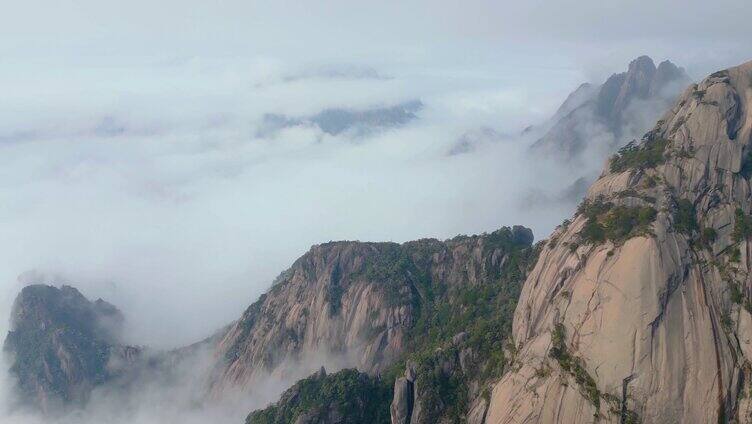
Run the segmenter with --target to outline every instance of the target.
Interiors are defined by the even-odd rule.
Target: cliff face
[[[309,324],[293,340],[317,340],[312,351],[335,346],[355,352],[376,352],[380,355],[353,355],[357,367],[377,376],[375,394],[387,390],[389,397],[374,397],[383,405],[363,404],[390,413],[392,423],[431,423],[467,420],[472,423],[481,423],[486,413],[489,383],[502,375],[506,362],[504,350],[511,328],[511,319],[524,275],[536,257],[537,249],[532,246],[532,233],[525,228],[516,227],[478,236],[461,236],[448,241],[420,240],[399,245],[345,242],[316,246],[292,267],[266,296],[243,315],[252,318],[250,330],[243,330],[240,322],[227,335],[227,340],[243,340],[242,347],[223,364],[220,382],[226,386],[256,382],[259,366],[250,361],[260,352],[287,352],[262,366],[274,372],[284,369],[284,363],[304,363],[317,367],[322,363],[304,359],[306,342],[281,348],[268,345],[249,350],[244,346],[257,346],[248,340],[252,334],[290,334],[290,327],[269,327],[276,323],[286,323],[285,313],[268,321],[258,321],[264,310],[276,310],[269,306],[270,298],[284,299],[301,290],[311,290],[287,303],[287,314],[294,314],[289,304],[320,311],[303,317],[318,316],[334,328],[341,325],[336,314],[343,313],[350,323],[349,332],[357,337],[348,338],[328,331],[325,336],[310,336],[317,326]],[[349,394],[302,403],[297,390],[291,389],[274,406],[249,415],[250,422],[343,422],[358,421],[356,411],[345,412],[330,405],[345,401]],[[395,308],[404,308],[397,325],[387,323],[379,317],[394,315]],[[341,296],[336,308],[330,307],[333,280]],[[355,302],[346,299],[363,291],[367,286],[372,300],[361,298]],[[370,317],[362,321],[353,317],[352,309]],[[307,378],[295,386],[306,387],[313,383]],[[328,381],[335,377],[314,377],[314,381]],[[238,370],[250,370],[249,374],[231,374]],[[242,331],[248,332],[241,337],[232,336]],[[234,379],[236,375],[244,376],[246,380]],[[358,343],[345,344],[351,338]],[[233,346],[223,342],[220,346]]]
[[[663,61],[657,68],[650,57],[642,56],[630,62],[627,72],[611,75],[601,87],[584,84],[571,94],[553,117],[550,130],[533,145],[533,151],[537,154],[554,155],[558,158],[575,159],[588,148],[605,152],[612,151],[626,139],[644,133],[652,124],[673,102],[690,81],[683,69],[679,68],[669,61]]]
[[[60,404],[84,404],[94,386],[101,384],[120,374],[126,365],[140,355],[140,349],[119,344],[118,339],[123,317],[115,307],[100,299],[90,302],[74,288],[67,286],[60,288],[42,285],[32,285],[24,288],[15,301],[11,318],[11,330],[6,338],[4,350],[14,358],[11,373],[16,377],[24,400],[45,410]]]
[[[270,373],[288,377],[300,366],[308,368],[300,371],[306,374],[320,367],[324,358],[332,358],[375,373],[403,350],[405,332],[414,323],[414,306],[418,295],[413,281],[405,274],[390,275],[388,268],[380,275],[379,262],[389,256],[395,264],[403,253],[400,245],[383,243],[338,242],[315,246],[284,273],[272,289],[246,310],[240,320],[233,325],[218,344],[219,372],[214,388],[246,386]],[[384,267],[394,265],[385,261]]]
[[[231,327],[217,345],[218,364],[212,389],[216,394],[229,387],[248,387],[265,375],[288,376],[307,375],[322,365],[325,357],[332,367],[349,366],[371,374],[382,372],[412,348],[414,329],[436,299],[463,288],[481,285],[512,266],[512,258],[520,249],[529,248],[532,241],[532,232],[521,227],[503,229],[489,235],[457,238],[445,242],[429,239],[400,244],[385,243],[337,242],[315,246],[282,274],[271,290],[245,311],[241,319]]]
[[[625,147],[612,159],[571,221],[567,221],[555,231],[526,281],[515,312],[513,334],[517,349],[513,367],[493,389],[487,423],[626,422],[748,422],[752,419],[749,394],[752,353],[752,281],[750,277],[750,237],[752,233],[752,204],[750,181],[752,165],[752,62],[715,74],[689,88],[640,143]]]

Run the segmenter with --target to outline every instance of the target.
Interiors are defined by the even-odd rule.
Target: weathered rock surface
[[[393,396],[390,409],[391,424],[410,424],[414,405],[414,392],[415,374],[414,365],[408,365],[406,369],[404,377],[399,377],[395,382]]]
[[[568,423],[603,422],[690,423],[751,422],[749,397],[752,354],[750,248],[752,199],[750,181],[752,142],[752,62],[715,74],[688,89],[638,145],[624,149],[589,190],[586,201],[575,216],[555,231],[526,281],[515,312],[513,334],[518,349],[512,370],[494,387],[486,423]],[[634,226],[634,222],[650,222],[649,227]]]
[[[272,289],[248,309],[241,318],[225,335],[218,345],[218,354],[222,358],[220,374],[217,386],[229,385],[233,387],[247,385],[270,373],[285,376],[294,371],[304,359],[308,359],[310,371],[322,365],[323,358],[338,358],[343,365],[348,364],[370,372],[376,372],[392,361],[403,350],[405,331],[412,325],[414,318],[413,305],[416,301],[417,294],[404,275],[397,276],[403,280],[390,285],[389,277],[368,279],[366,275],[368,265],[391,254],[399,254],[399,245],[372,243],[342,242],[315,246],[289,269]]]
[[[691,81],[682,68],[677,67],[669,61],[663,61],[657,68],[650,57],[642,56],[630,62],[627,72],[612,75],[605,83],[599,86],[583,84],[569,96],[552,118],[549,130],[533,146],[533,153],[553,155],[558,159],[574,159],[585,151],[611,152],[619,145],[633,137],[640,135],[650,128],[655,121],[675,100]]]
[[[283,372],[289,364],[321,366],[314,352],[333,347],[354,353],[351,365],[376,377],[393,374],[407,360],[405,373],[390,381],[383,380],[378,384],[390,393],[383,407],[385,419],[397,423],[424,423],[451,422],[468,417],[482,417],[487,406],[482,397],[492,378],[500,376],[504,366],[503,345],[511,330],[511,318],[522,281],[537,253],[531,230],[514,226],[478,236],[461,236],[445,241],[427,239],[402,244],[343,242],[315,246],[284,273],[269,293],[247,311],[244,317],[254,317],[244,331],[240,322],[228,332],[219,352],[240,352],[221,363],[216,389],[249,385],[260,378],[259,369],[272,373]],[[277,334],[301,334],[295,340],[309,340],[293,346],[283,339],[283,345],[256,346],[248,339],[266,339],[269,330]],[[300,329],[273,325],[299,321],[287,319],[296,309],[291,304],[311,310]],[[272,356],[260,354],[266,349],[278,353],[273,362],[254,363],[254,358]],[[274,411],[275,406],[251,414],[259,422]],[[306,411],[305,417],[321,417],[326,408]],[[279,317],[259,320],[263,311],[278,311]],[[382,318],[397,315],[405,319],[389,323]],[[326,331],[338,330],[317,335],[323,325],[315,324],[319,319],[326,324]],[[353,412],[343,413],[337,419],[351,419]],[[292,404],[283,397],[276,408]],[[238,350],[228,348],[230,340],[238,345]],[[276,303],[288,305],[286,309],[276,309]],[[369,297],[356,297],[368,289]]]
[[[334,242],[315,246],[285,271],[271,290],[245,311],[241,319],[231,327],[217,345],[218,366],[212,389],[216,395],[226,388],[247,387],[267,375],[290,377],[300,373],[309,374],[322,365],[336,368],[351,367],[374,375],[384,370],[408,350],[407,336],[420,317],[420,311],[436,293],[481,284],[499,274],[505,269],[513,251],[529,247],[533,240],[532,231],[523,227],[503,228],[491,234],[458,238],[446,241],[427,239],[400,244],[391,243]]]

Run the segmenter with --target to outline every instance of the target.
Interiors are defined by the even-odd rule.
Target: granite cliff
[[[749,396],[752,330],[750,263],[750,247],[752,202],[750,180],[752,141],[752,62],[713,74],[698,84],[691,86],[643,139],[620,150],[590,189],[578,212],[554,232],[525,283],[514,316],[513,335],[516,347],[514,364],[493,390],[487,423],[658,422],[706,423],[711,422],[748,422],[752,419]]]

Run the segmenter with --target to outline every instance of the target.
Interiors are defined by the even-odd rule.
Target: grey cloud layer
[[[34,89],[41,93],[56,90],[60,95],[24,99],[21,89],[8,87],[16,102],[0,105],[5,112],[0,120],[0,206],[3,264],[0,268],[0,314],[7,317],[11,300],[23,283],[14,281],[19,274],[36,269],[39,281],[76,284],[88,297],[109,299],[125,312],[127,337],[133,343],[166,348],[195,341],[232,320],[265,289],[276,275],[312,244],[340,239],[401,241],[429,236],[444,238],[461,233],[477,233],[524,221],[543,235],[568,211],[566,207],[523,210],[515,206],[522,189],[542,179],[555,182],[563,179],[556,167],[533,172],[522,160],[525,140],[474,144],[474,151],[448,158],[447,153],[461,135],[485,133],[476,128],[503,127],[517,133],[527,122],[541,120],[546,114],[527,105],[546,104],[534,95],[486,75],[461,81],[430,73],[382,79],[345,78],[296,80],[271,84],[258,84],[290,74],[283,65],[238,76],[232,65],[205,67],[190,63],[157,69],[128,70],[129,77],[149,84],[121,86],[123,75],[119,69],[99,71],[98,95],[78,97],[74,94],[92,90],[90,80],[70,78],[67,87],[55,87],[55,78],[39,79]],[[313,117],[332,109],[362,111],[374,104],[397,105],[420,97],[421,112],[396,126],[369,133],[329,132],[312,124],[281,128],[270,138],[257,135],[266,113]],[[136,422],[161,422],[160,403],[184,405],[173,398],[153,395],[134,415]],[[106,397],[83,417],[95,421],[119,412],[108,407],[126,400]],[[11,381],[2,377],[0,391],[9,392]],[[189,416],[196,420],[212,411]],[[14,415],[14,419],[24,423],[27,417]]]

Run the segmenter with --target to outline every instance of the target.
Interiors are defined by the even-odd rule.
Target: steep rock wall
[[[689,89],[640,144],[624,148],[590,189],[576,216],[555,231],[525,283],[515,314],[513,334],[518,350],[513,368],[494,388],[487,423],[528,423],[617,422],[624,421],[698,423],[721,422],[749,422],[750,326],[750,265],[749,248],[751,199],[749,178],[752,124],[752,62],[714,74]]]

